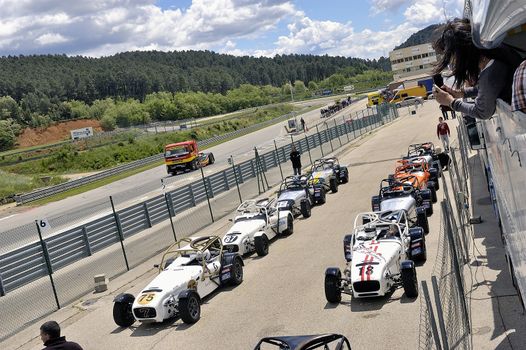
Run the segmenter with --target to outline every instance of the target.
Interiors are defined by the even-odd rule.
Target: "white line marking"
[[[2,218],[0,218],[0,221],[8,219],[15,216],[16,215],[18,214],[13,214],[6,217]]]

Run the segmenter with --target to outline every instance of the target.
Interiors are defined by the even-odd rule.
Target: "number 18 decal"
[[[371,265],[366,266],[368,267],[363,266],[359,268],[359,273],[361,276],[364,272],[364,267],[365,269],[365,274],[367,275],[371,275],[373,272],[374,267]]]

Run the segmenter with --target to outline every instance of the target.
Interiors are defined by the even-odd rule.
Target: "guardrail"
[[[291,149],[291,143],[269,152],[259,155],[259,159],[251,159],[214,174],[202,178],[177,189],[115,212],[49,237],[41,241],[29,244],[0,256],[0,295],[3,296],[12,291],[81,259],[85,258],[113,244],[125,239],[179,214],[239,185],[258,176],[258,168],[264,172],[288,161],[288,155]],[[389,106],[379,108],[367,109],[369,115],[359,119],[347,120],[338,125],[334,120],[334,125],[318,132],[307,136],[294,143],[300,153],[305,153],[323,144],[330,143],[332,151],[338,139],[341,148],[341,137],[346,135],[349,142],[349,133],[354,138],[376,127],[380,126],[386,121],[390,121],[398,116],[396,108]],[[215,142],[220,138],[228,138],[227,134],[217,138],[205,140],[209,143]]]

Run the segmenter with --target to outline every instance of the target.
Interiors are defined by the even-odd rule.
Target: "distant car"
[[[327,268],[325,274],[325,295],[328,302],[333,303],[340,303],[342,293],[348,294],[355,298],[376,297],[385,295],[395,289],[402,287],[407,297],[415,299],[418,295],[418,284],[414,261],[422,261],[426,258],[424,233],[421,227],[411,228],[404,210],[379,213],[362,213],[356,217],[352,234],[344,236],[344,253],[347,264],[343,272],[337,267]]]
[[[310,335],[288,336],[267,337],[260,340],[254,349],[255,350],[275,349],[278,350],[312,350],[317,349],[321,350],[325,349],[344,350],[351,350],[351,346],[348,339],[344,336],[340,334],[323,334],[321,335]]]
[[[219,237],[214,236],[183,238],[170,246],[163,255],[160,265],[154,265],[159,269],[159,273],[145,288],[141,290],[136,299],[132,294],[122,293],[114,298],[113,317],[116,324],[122,327],[130,327],[135,321],[146,322],[162,322],[167,319],[180,317],[184,323],[191,324],[196,322],[200,319],[201,307],[201,300],[218,288],[225,285],[240,285],[243,280],[243,261],[239,253],[229,253],[224,250]]]
[[[405,97],[402,101],[395,103],[396,107],[398,107],[398,108],[407,106],[412,105],[420,105],[424,103],[424,99],[422,97],[414,96],[407,96],[409,97]]]
[[[289,210],[295,217],[301,215],[305,218],[311,217],[311,207],[314,202],[314,187],[308,185],[306,179],[299,176],[287,176],[281,183],[278,192],[277,206],[279,210]]]
[[[249,200],[242,203],[237,209],[237,214],[233,221],[234,223],[222,240],[223,245],[225,249],[231,252],[236,252],[242,255],[253,253],[254,251],[260,256],[264,256],[268,254],[269,248],[269,241],[279,235],[289,235],[293,233],[293,216],[291,212],[287,210],[280,210],[276,205],[276,199],[270,199],[267,198],[258,200]]]

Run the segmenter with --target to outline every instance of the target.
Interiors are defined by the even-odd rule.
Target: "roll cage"
[[[277,193],[280,193],[287,190],[293,190],[297,191],[300,190],[304,190],[307,186],[307,180],[301,178],[297,176],[288,176],[282,181],[280,185],[279,192]]]
[[[311,173],[316,171],[320,171],[328,169],[332,169],[338,166],[339,166],[339,161],[336,157],[333,157],[329,158],[322,158],[314,161],[314,162],[311,167]]]
[[[399,211],[369,212],[361,213],[356,216],[354,223],[353,238],[351,246],[354,246],[355,240],[364,241],[364,240],[381,239],[386,238],[387,231],[394,225],[397,227],[397,238],[401,238],[407,225],[410,223],[404,210],[397,210]],[[375,236],[367,238],[359,233],[365,232],[366,226],[375,228]]]
[[[411,185],[403,182],[399,179],[383,179],[380,184],[380,188],[379,193],[380,198],[392,198],[410,195],[414,194],[416,188],[411,180],[415,180],[418,185],[419,183],[418,179],[414,176],[408,176],[402,179],[408,179],[408,182],[412,182]]]
[[[427,142],[425,143],[421,143],[413,144],[409,145],[407,153],[408,158],[409,157],[427,155],[434,155],[435,153],[435,147],[433,143],[431,142]]]
[[[254,200],[248,200],[239,205],[236,211],[242,215],[253,214],[253,216],[247,217],[240,217],[236,218],[236,222],[243,220],[263,219],[269,225],[269,216],[273,214],[277,210],[276,206],[276,202],[277,202],[275,198],[271,199],[265,198],[264,199]]]

